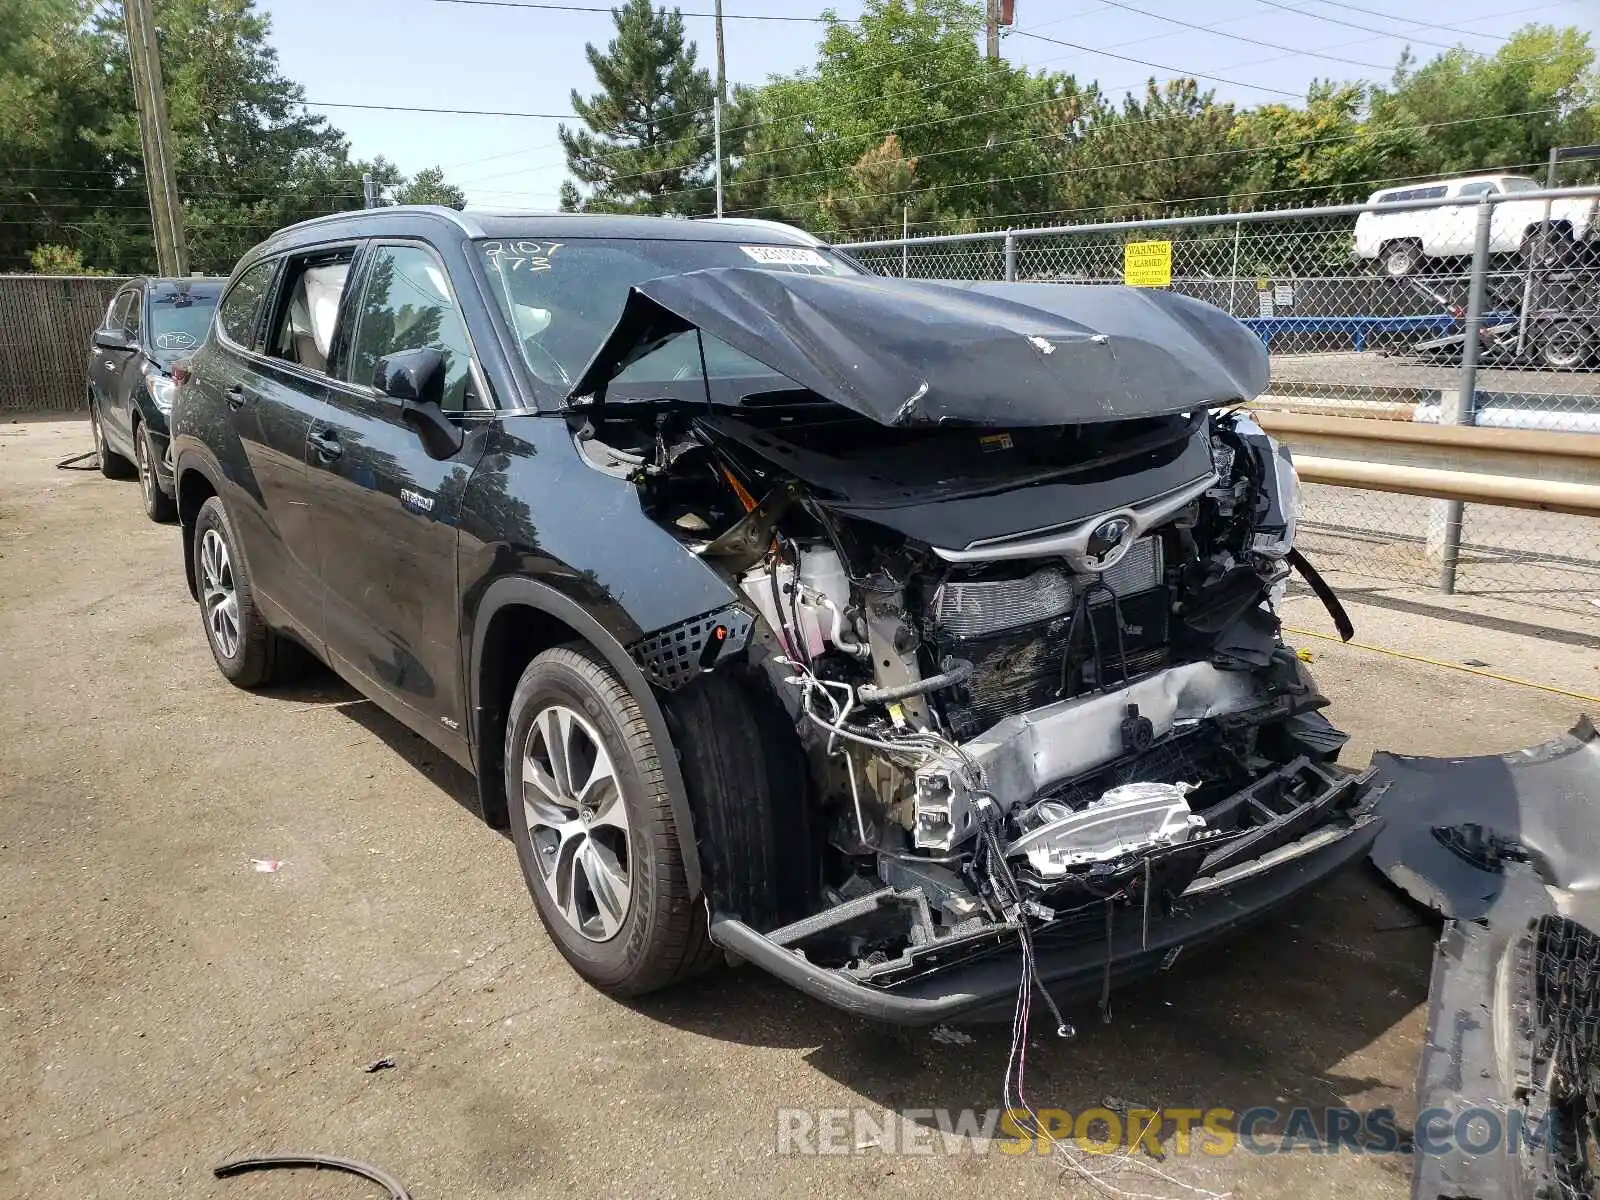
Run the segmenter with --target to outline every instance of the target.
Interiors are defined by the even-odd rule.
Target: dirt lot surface
[[[405,1179],[418,1199],[566,1195],[899,1197],[1094,1194],[1051,1156],[890,1156],[870,1147],[843,1158],[778,1157],[774,1146],[777,1109],[864,1106],[874,1109],[996,1107],[1010,1030],[979,1028],[971,1045],[863,1026],[746,968],[637,1003],[621,1005],[586,987],[565,966],[537,923],[508,842],[469,813],[467,776],[326,674],[283,692],[244,694],[215,671],[182,579],[176,529],[146,522],[134,486],[52,466],[89,443],[82,421],[0,424],[0,925],[0,1195],[36,1197],[357,1197],[372,1191],[345,1177],[292,1173],[213,1181],[209,1165],[240,1152],[307,1149],[371,1159]],[[1110,1025],[1087,1013],[1070,1043],[1036,1027],[1026,1079],[1034,1103],[1077,1110],[1115,1098],[1141,1106],[1393,1106],[1408,1126],[1434,930],[1361,867],[1227,949],[1115,997]],[[1364,651],[1314,643],[1320,680],[1360,762],[1377,746],[1442,754],[1511,749],[1566,728],[1577,701]],[[1169,1157],[1172,1178],[1245,1197],[1408,1196],[1408,1159],[1300,1154]],[[1472,625],[1436,620],[1431,654],[1460,660],[1476,636]],[[1391,609],[1361,607],[1363,641],[1382,645]],[[1156,1195],[1194,1197],[1162,1180],[1124,1176],[1124,1186]],[[1547,651],[1594,656],[1593,648],[1566,644]]]

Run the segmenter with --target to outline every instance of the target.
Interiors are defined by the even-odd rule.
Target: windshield
[[[149,293],[147,306],[150,345],[157,360],[168,363],[193,351],[203,340],[218,299],[218,290],[215,286],[203,288],[189,286],[181,291],[170,286],[156,286]]]
[[[1538,181],[1524,177],[1507,177],[1500,180],[1505,192],[1526,192],[1540,190],[1542,186]]]
[[[564,393],[573,386],[619,318],[631,286],[659,276],[715,267],[753,267],[766,270],[832,275],[859,274],[855,267],[823,247],[689,240],[591,239],[500,239],[477,242],[503,313],[514,331],[527,366],[535,377]],[[630,366],[620,378],[636,396],[652,384],[701,379],[698,340],[680,334]],[[710,337],[704,339],[707,371],[711,378],[778,378],[766,367]]]

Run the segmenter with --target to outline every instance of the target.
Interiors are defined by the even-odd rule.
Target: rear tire
[[[1559,321],[1551,324],[1539,334],[1539,363],[1548,369],[1568,371],[1581,369],[1590,364],[1595,351],[1595,334],[1590,327],[1578,321]]]
[[[133,468],[126,458],[111,451],[107,445],[96,401],[91,397],[89,408],[92,438],[99,468],[103,476],[109,479],[125,480],[134,474]]]
[[[716,963],[703,902],[689,891],[680,839],[660,759],[673,749],[656,745],[638,702],[607,666],[579,648],[557,647],[537,655],[522,673],[509,708],[505,746],[505,784],[512,835],[526,882],[546,931],[569,964],[592,985],[614,996],[639,996],[700,973]]]
[[[195,580],[207,642],[222,675],[237,686],[248,689],[287,681],[299,673],[305,657],[299,646],[269,627],[257,606],[249,573],[220,499],[213,495],[201,506],[194,527],[194,560]]]
[[[146,426],[142,422],[135,425],[134,431],[135,449],[135,465],[141,488],[146,514],[154,522],[166,524],[174,521],[178,515],[175,500],[161,490],[156,468],[156,454]]]
[[[1414,240],[1403,240],[1387,243],[1380,248],[1380,257],[1385,274],[1393,278],[1402,278],[1416,273],[1420,268],[1423,256],[1420,243]]]

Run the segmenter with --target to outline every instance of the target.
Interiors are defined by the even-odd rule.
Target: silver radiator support
[[[1150,675],[1118,690],[1070,699],[1006,718],[961,746],[980,772],[982,790],[993,796],[1004,813],[1027,803],[1049,787],[1107,765],[1124,754],[1122,724],[1130,705],[1136,704],[1159,740],[1178,726],[1256,707],[1267,699],[1250,673],[1221,671],[1207,663],[1187,663]],[[962,777],[962,765],[951,755],[933,755],[917,770],[912,843],[915,848],[946,852],[974,837],[979,828],[972,795]]]

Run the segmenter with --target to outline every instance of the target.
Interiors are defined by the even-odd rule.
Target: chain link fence
[[[1524,193],[1528,181],[1501,179],[1404,187],[1380,194],[1383,203],[1088,225],[841,246],[879,273],[916,278],[1161,286],[1220,307],[1250,327],[1269,348],[1272,383],[1257,406],[1323,415],[1558,431],[1575,438],[1600,435],[1600,188]],[[1307,483],[1301,543],[1325,571],[1528,602],[1600,620],[1600,521],[1592,518]],[[1469,317],[1477,317],[1477,354],[1468,353]]]
[[[111,296],[125,280],[109,277],[21,275],[0,275],[0,412],[85,411],[87,404],[87,371],[91,334],[103,319]]]

